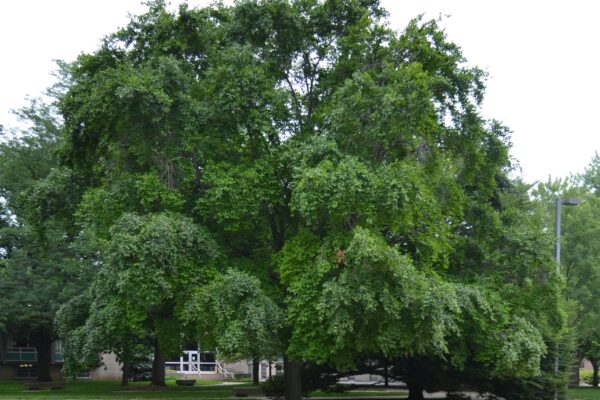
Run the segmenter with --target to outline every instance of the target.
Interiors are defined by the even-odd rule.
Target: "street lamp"
[[[560,241],[561,233],[561,209],[563,205],[568,206],[576,206],[581,204],[583,200],[576,198],[562,198],[558,197],[555,201],[555,230],[556,240],[555,249],[556,271],[559,275],[561,271],[560,267],[561,249]],[[555,350],[556,350],[555,359],[555,374],[558,375],[559,371],[559,349],[558,342],[557,340]],[[554,399],[557,400],[558,398],[558,392],[559,391],[555,390],[554,395]]]
[[[562,198],[558,197],[555,201],[555,231],[556,237],[555,256],[557,273],[560,273],[560,263],[561,249],[560,245],[561,229],[561,209],[562,205],[569,206],[576,206],[581,204],[583,200],[576,198]]]

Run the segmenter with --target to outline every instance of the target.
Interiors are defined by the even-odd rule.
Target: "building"
[[[27,378],[37,378],[38,358],[37,349],[31,345],[27,337],[16,338],[5,334],[0,333],[0,379]],[[51,361],[51,370],[50,368],[51,377],[56,380],[61,378],[61,370],[63,362],[62,351],[62,345],[60,340],[52,342]]]
[[[203,352],[198,349],[191,349],[189,350],[184,350],[180,357],[169,360],[166,364],[166,368],[167,374],[196,379],[227,379],[245,377],[252,377],[252,363],[246,360],[242,360],[235,362],[223,362],[216,359],[214,354],[210,352]],[[267,360],[262,360],[259,364],[259,380],[263,381],[274,375],[282,373],[282,361],[270,362]]]
[[[252,376],[252,363],[245,360],[232,363],[227,363],[217,360],[214,354],[209,352],[203,352],[196,348],[191,348],[183,351],[181,355],[166,362],[166,371],[168,375],[175,375],[181,378],[218,380]],[[29,378],[37,378],[38,353],[27,338],[16,338],[0,333],[0,379]],[[89,378],[97,380],[120,380],[122,375],[121,366],[113,353],[102,354],[102,362],[100,366],[89,371]],[[52,342],[51,375],[53,380],[60,380],[62,376],[61,370],[63,365],[62,346],[61,340]],[[259,379],[263,381],[274,375],[282,372],[281,362],[270,362],[262,360],[259,366]]]
[[[207,352],[203,352],[198,349],[187,349],[178,357],[173,358],[166,362],[166,368],[167,374],[189,377],[196,379],[225,379],[235,377],[221,362],[217,361],[213,353]]]

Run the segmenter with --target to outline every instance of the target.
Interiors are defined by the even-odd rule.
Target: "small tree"
[[[283,324],[283,314],[281,310],[261,289],[260,280],[246,273],[231,269],[223,275],[219,275],[209,284],[198,288],[194,291],[192,301],[186,305],[185,310],[186,320],[193,325],[204,348],[212,348],[217,350],[219,357],[229,360],[237,360],[250,359],[256,364],[263,358],[272,358],[282,353],[283,349],[280,337]],[[254,385],[259,383],[258,370],[254,368],[253,375]]]
[[[179,353],[181,344],[182,321],[179,313],[184,303],[188,301],[191,288],[204,284],[212,274],[217,253],[216,246],[205,231],[187,219],[175,214],[161,214],[141,216],[132,214],[124,214],[113,227],[105,260],[92,289],[93,298],[89,311],[89,317],[81,329],[85,341],[84,345],[103,352],[114,351],[126,365],[137,352],[139,344],[148,343],[154,352],[152,385],[165,386],[165,355]]]

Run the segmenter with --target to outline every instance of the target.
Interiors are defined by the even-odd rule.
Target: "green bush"
[[[584,382],[591,385],[592,383],[593,375],[593,371],[585,369],[580,369],[579,372],[580,382]]]
[[[266,397],[280,397],[284,396],[285,390],[285,383],[283,375],[276,375],[265,381],[261,383],[261,387]]]

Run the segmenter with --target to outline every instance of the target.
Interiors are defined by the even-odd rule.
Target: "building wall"
[[[116,356],[111,353],[107,354],[102,354],[102,364],[101,366],[90,371],[90,378],[97,380],[120,380],[122,376],[121,364],[116,360]]]
[[[18,365],[0,365],[0,379],[12,379],[17,378],[17,373]],[[53,381],[59,381],[63,378],[62,374],[61,365],[51,365],[50,370],[50,375]]]
[[[234,363],[223,363],[224,368],[229,372],[237,375],[240,374],[251,374],[252,370],[251,365],[250,363],[250,368],[248,362],[245,360],[241,360],[243,361],[238,361]]]
[[[15,339],[5,334],[0,333],[0,379],[12,379],[18,377],[19,366],[19,362],[6,362],[6,356],[7,348],[15,346]],[[53,363],[50,367],[50,375],[53,380],[57,381],[62,379],[62,362],[54,363],[54,355],[57,350],[62,349],[61,343],[58,341],[52,342],[52,351]],[[28,363],[35,365],[36,361],[29,361]],[[29,376],[35,376],[35,372],[34,374]]]
[[[0,379],[11,379],[15,377],[16,376],[16,372],[14,367],[10,365],[0,365]]]
[[[62,380],[63,377],[62,372],[62,366],[60,365],[51,365],[50,371],[50,375],[53,381],[58,381]]]
[[[591,362],[587,359],[582,359],[580,362],[580,363],[579,367],[586,370],[593,370],[593,368]]]
[[[232,373],[236,376],[245,376],[252,377],[253,368],[252,365],[252,361],[246,360],[242,360],[232,363],[223,363],[224,368],[226,369],[228,373]],[[282,364],[282,361],[275,362],[271,362],[271,369],[269,372],[269,364],[268,360],[261,360],[259,370],[259,380],[262,381],[267,380],[269,376],[273,376],[277,375],[278,371],[277,364]]]

